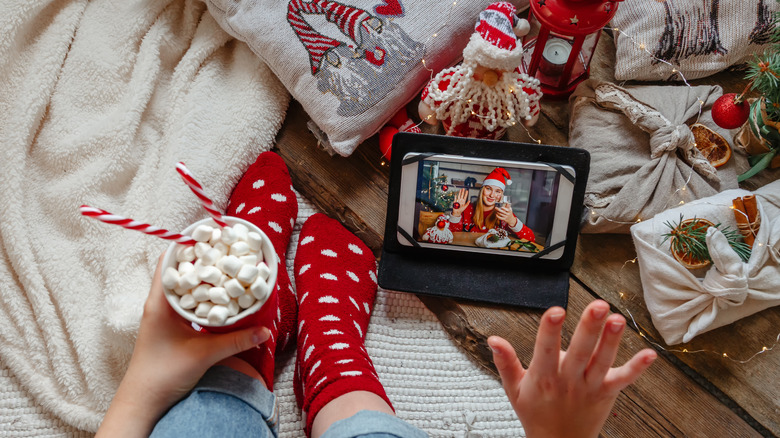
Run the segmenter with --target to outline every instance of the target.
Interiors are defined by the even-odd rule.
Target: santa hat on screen
[[[501,188],[501,190],[505,190],[506,186],[512,184],[511,178],[508,172],[503,168],[497,167],[489,174],[487,176],[481,185],[488,185],[495,186]]]
[[[520,65],[523,54],[523,50],[516,37],[526,35],[531,27],[526,19],[519,19],[515,13],[516,9],[510,2],[497,2],[490,4],[481,14],[469,42],[463,52],[464,61],[472,61],[486,67],[506,71],[512,71]]]

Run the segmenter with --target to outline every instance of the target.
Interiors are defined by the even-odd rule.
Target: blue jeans
[[[209,369],[193,390],[166,413],[157,424],[152,433],[151,437],[244,437],[277,438],[278,414],[276,397],[258,381],[228,367],[217,366]],[[393,416],[375,411],[361,411],[351,417],[334,423],[324,434],[322,438],[346,438],[350,437],[373,438],[421,438],[428,437],[426,433]]]

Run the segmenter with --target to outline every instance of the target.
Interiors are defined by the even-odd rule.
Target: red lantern
[[[545,96],[563,98],[571,94],[579,83],[588,78],[590,64],[598,42],[601,30],[613,17],[621,0],[531,0],[528,20],[532,29],[523,39],[524,56],[521,66],[521,71],[540,80],[540,86]]]

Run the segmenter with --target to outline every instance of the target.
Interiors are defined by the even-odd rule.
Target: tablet
[[[590,159],[587,151],[575,148],[399,132],[393,139],[387,211],[383,249],[379,264],[378,283],[386,289],[438,296],[543,309],[556,305],[567,307],[569,272],[575,253]]]

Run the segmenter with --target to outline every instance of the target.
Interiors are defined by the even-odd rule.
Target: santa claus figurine
[[[448,135],[466,137],[496,139],[501,137],[509,127],[522,123],[529,127],[536,122],[540,110],[539,101],[542,95],[538,80],[518,71],[524,52],[516,37],[528,34],[530,26],[527,20],[517,18],[514,5],[507,2],[499,2],[489,5],[480,15],[474,31],[463,53],[463,62],[459,65],[442,71],[433,78],[423,90],[419,110],[421,119],[433,125],[441,121]]]
[[[422,241],[440,244],[448,244],[452,242],[454,237],[452,232],[449,228],[449,221],[446,215],[442,215],[437,218],[435,225],[427,229],[422,237]]]

